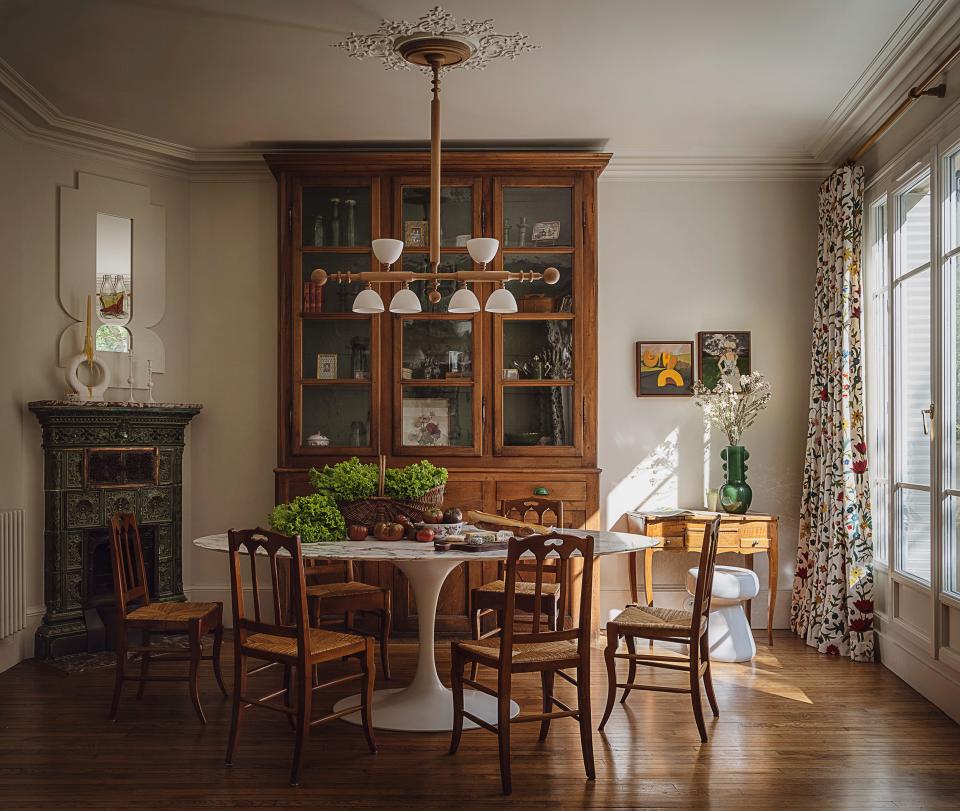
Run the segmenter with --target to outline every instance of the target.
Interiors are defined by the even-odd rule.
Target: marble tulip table
[[[407,687],[375,691],[374,698],[373,726],[378,729],[420,732],[448,731],[452,729],[453,711],[452,692],[441,683],[437,672],[434,651],[435,614],[441,587],[450,572],[465,561],[506,559],[506,550],[502,548],[474,553],[456,551],[436,552],[431,544],[410,541],[382,542],[371,538],[364,541],[315,544],[303,544],[303,557],[312,558],[387,561],[397,565],[409,580],[417,604],[419,649],[416,671],[412,682]],[[658,544],[660,539],[619,532],[563,530],[581,536],[592,535],[595,539],[595,557],[640,551]],[[495,698],[473,690],[464,690],[464,704],[470,712],[494,725],[497,720],[497,704]],[[222,552],[227,552],[227,534],[217,534],[194,539],[196,547]],[[359,695],[340,700],[335,706],[336,710],[359,704]],[[343,718],[352,723],[360,724],[358,713]],[[513,701],[511,717],[519,713],[519,706]],[[464,729],[476,728],[475,724],[465,720]]]

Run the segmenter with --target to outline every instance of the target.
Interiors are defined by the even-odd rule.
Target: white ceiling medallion
[[[459,43],[462,47],[458,61],[447,60],[443,68],[484,69],[489,61],[500,58],[514,59],[519,55],[541,47],[529,42],[526,34],[502,34],[494,31],[492,19],[480,20],[464,19],[459,27],[455,17],[437,5],[415,22],[382,20],[378,30],[371,34],[358,34],[352,31],[349,38],[332,46],[346,50],[350,56],[360,59],[370,56],[379,58],[388,70],[408,70],[411,63],[401,54],[412,45],[436,37]],[[425,69],[430,70],[429,65],[421,65]]]

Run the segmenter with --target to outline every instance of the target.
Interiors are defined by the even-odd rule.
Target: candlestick
[[[129,388],[128,402],[135,402],[134,392],[135,372],[135,368],[134,353],[132,349],[128,352],[129,364],[129,369],[127,381]]]
[[[148,403],[155,403],[153,394],[154,382],[153,383],[152,361],[148,359],[147,364],[147,383],[146,383],[148,391]]]

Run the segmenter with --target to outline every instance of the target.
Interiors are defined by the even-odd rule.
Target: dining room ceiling
[[[491,18],[501,33],[522,32],[541,47],[512,61],[498,59],[482,71],[452,70],[443,81],[443,133],[446,143],[596,145],[623,154],[761,156],[815,155],[840,103],[919,6],[930,6],[935,0],[606,0],[567,2],[545,0],[446,0],[443,7],[459,18]],[[429,81],[417,71],[386,71],[377,59],[355,60],[332,45],[353,32],[373,32],[383,18],[416,20],[434,3],[429,0],[0,0],[0,56],[65,115],[202,150],[298,144],[423,142],[429,135]]]

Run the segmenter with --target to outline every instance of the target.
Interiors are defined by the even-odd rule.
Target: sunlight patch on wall
[[[626,476],[608,493],[606,500],[606,518],[611,527],[627,512],[638,509],[651,510],[677,507],[679,496],[678,468],[679,464],[679,427],[675,426],[665,438]]]

